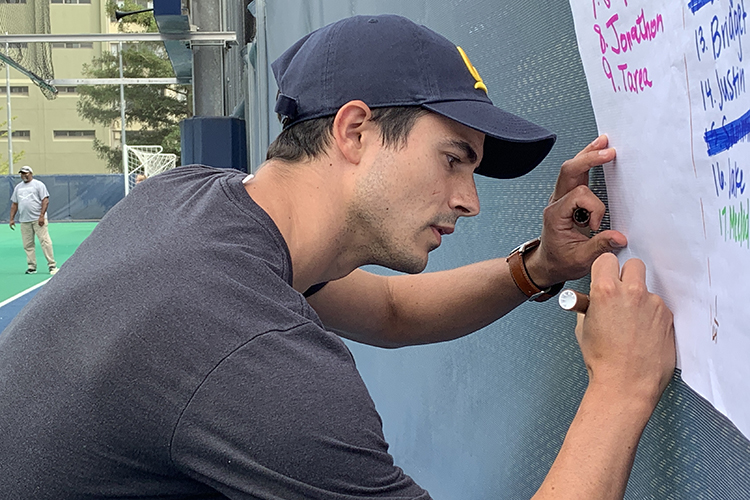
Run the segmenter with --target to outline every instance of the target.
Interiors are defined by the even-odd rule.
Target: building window
[[[28,2],[25,0],[0,0],[0,4],[25,4]]]
[[[11,96],[29,96],[29,86],[10,86]],[[6,86],[2,85],[0,88],[0,95],[7,95]]]
[[[12,49],[27,49],[28,47],[28,43],[26,42],[12,42],[8,44],[8,47]]]
[[[91,4],[91,0],[51,0],[52,5],[53,4]]]
[[[77,87],[75,86],[56,86],[56,87],[58,91],[58,95],[72,95],[77,94]]]
[[[78,49],[79,48],[89,49],[93,48],[93,42],[54,42],[51,44],[52,48]]]
[[[22,140],[30,140],[30,130],[12,130],[12,138]],[[0,133],[0,138],[7,139],[7,130],[2,130]]]
[[[54,130],[54,139],[91,139],[95,138],[95,130]]]
[[[140,8],[153,8],[153,1],[151,0],[134,0],[134,3]],[[118,9],[120,9],[124,7],[124,3],[126,3],[122,0],[117,0],[116,4],[117,4]]]

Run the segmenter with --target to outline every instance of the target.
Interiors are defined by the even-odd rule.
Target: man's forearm
[[[520,291],[510,275],[507,262],[503,258],[481,262],[450,270],[411,276],[396,276],[390,278],[394,305],[396,312],[392,329],[407,344],[437,342],[451,340],[469,334],[494,322],[527,300],[526,296]]]
[[[41,218],[43,218],[46,214],[49,202],[49,198],[44,198],[41,203],[40,219]]]
[[[586,315],[580,315],[576,333],[589,376],[589,385],[557,458],[534,499],[610,500],[623,498],[639,440],[648,420],[674,373],[676,357],[672,314],[661,299],[646,289],[646,268],[642,261],[631,259],[621,267],[615,255],[605,254],[593,263],[589,306]]]
[[[504,257],[481,262],[450,270],[430,273],[384,277],[357,270],[345,278],[330,283],[309,300],[327,326],[354,340],[384,347],[391,347],[447,341],[469,334],[493,322],[524,302],[526,298],[513,281]]]
[[[533,500],[574,500],[606,500],[623,498],[639,440],[654,407],[653,403],[649,401],[624,397],[605,387],[590,387],[585,395],[565,439],[557,458]]]
[[[10,217],[9,218],[11,222],[14,221],[15,215],[17,214],[18,204],[16,203],[11,203],[10,213]]]

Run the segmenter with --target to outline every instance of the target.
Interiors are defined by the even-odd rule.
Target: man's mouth
[[[432,225],[431,228],[433,232],[436,236],[439,246],[443,235],[448,235],[454,233],[454,228],[450,226],[442,226]]]
[[[450,226],[446,226],[432,225],[434,226],[430,226],[440,235],[448,235],[453,233],[454,231],[454,227]]]

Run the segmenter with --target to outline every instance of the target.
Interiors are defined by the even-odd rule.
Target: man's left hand
[[[44,226],[45,222],[45,220],[44,216],[40,216],[38,220],[39,227]]]
[[[615,149],[607,148],[608,138],[603,134],[586,147],[573,158],[563,163],[556,184],[548,205],[544,211],[541,245],[526,258],[526,265],[532,279],[539,287],[544,288],[565,281],[578,279],[588,274],[595,259],[603,253],[614,251],[627,245],[627,238],[621,233],[614,230],[604,231],[590,238],[581,232],[579,227],[573,222],[573,212],[578,208],[585,208],[590,214],[588,228],[594,231],[598,230],[605,213],[606,206],[588,187],[589,172],[591,168],[615,160]]]

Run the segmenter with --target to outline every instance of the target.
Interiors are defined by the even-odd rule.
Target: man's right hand
[[[15,222],[12,220],[10,220],[9,225],[11,230],[14,230],[15,228]]]
[[[618,258],[609,252],[597,258],[592,267],[590,297],[590,305],[583,321],[575,330],[589,375],[590,385],[603,386],[623,397],[634,397],[655,406],[673,375],[676,361],[673,316],[661,298],[647,290],[645,264],[637,259],[628,260],[620,269]]]
[[[606,253],[594,260],[591,273],[590,303],[586,315],[580,315],[576,334],[589,375],[589,384],[558,456],[533,500],[622,500],[641,435],[664,390],[672,378],[675,366],[675,350],[673,316],[661,298],[647,291],[645,266],[641,260],[631,259],[620,268],[618,260],[612,253]]]

